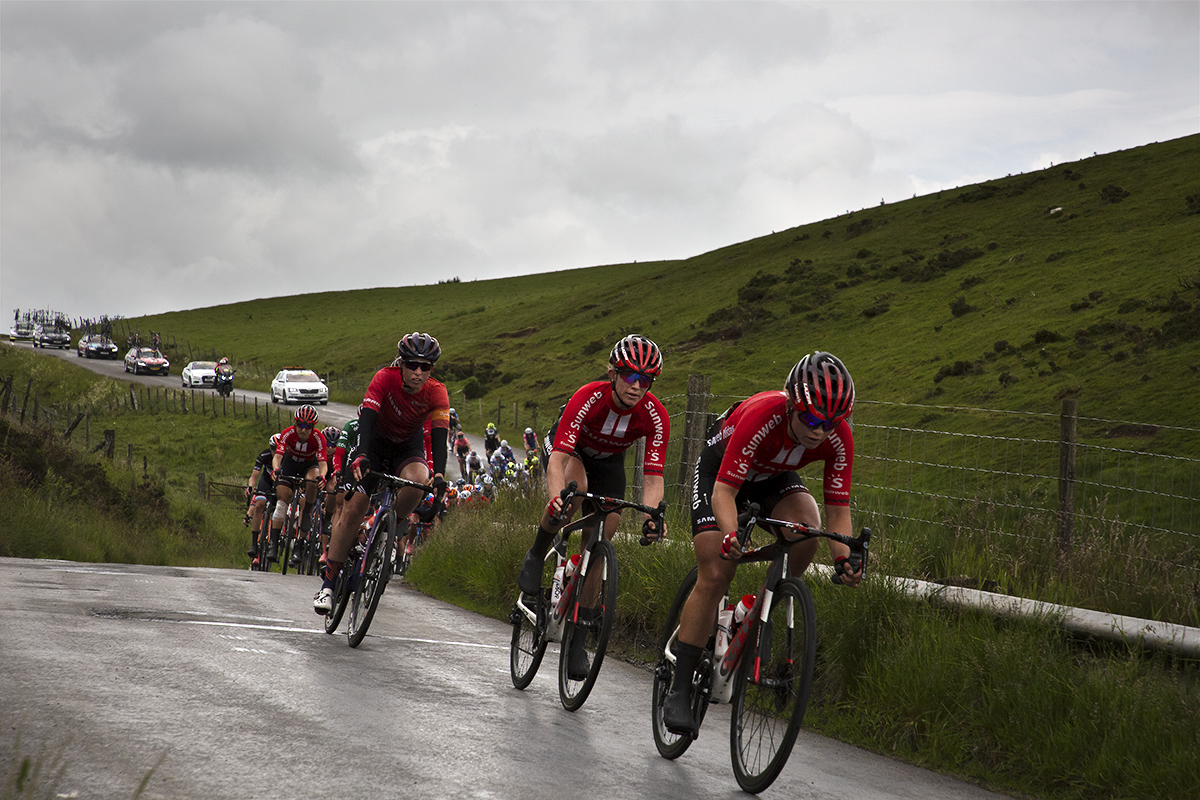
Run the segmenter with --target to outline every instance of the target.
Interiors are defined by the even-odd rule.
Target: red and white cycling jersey
[[[379,411],[374,426],[374,432],[397,444],[406,442],[423,429],[427,420],[431,423],[431,429],[440,429],[444,439],[449,427],[449,405],[448,392],[444,384],[430,377],[417,393],[410,395],[404,391],[402,370],[400,366],[388,366],[376,373],[369,386],[363,401],[363,406]]]
[[[558,425],[552,450],[572,454],[579,452],[593,457],[604,458],[627,450],[639,438],[646,436],[644,475],[663,475],[667,445],[670,434],[669,416],[661,402],[648,391],[639,403],[630,409],[619,408],[613,398],[613,387],[610,381],[598,381],[582,386],[572,397],[566,406]]]
[[[717,480],[737,488],[744,483],[762,480],[783,472],[795,470],[815,461],[825,461],[823,485],[825,503],[829,505],[849,505],[853,454],[853,437],[848,423],[843,420],[818,447],[810,450],[792,440],[787,433],[787,397],[783,391],[769,391],[754,395],[741,403],[727,418],[721,428],[708,442],[709,447],[723,448]]]
[[[287,456],[298,462],[304,462],[312,460],[321,461],[328,461],[327,445],[323,435],[320,431],[314,429],[310,434],[307,441],[301,441],[295,427],[293,426],[284,430],[281,434],[275,450],[276,454]]]

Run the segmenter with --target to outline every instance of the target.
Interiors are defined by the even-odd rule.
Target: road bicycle
[[[296,537],[292,540],[290,557],[287,563],[292,566],[298,574],[314,575],[317,571],[322,550],[322,542],[321,535],[324,529],[327,503],[326,498],[335,494],[327,490],[316,490],[313,501],[303,512],[309,519],[309,531],[303,532],[303,525],[299,525]]]
[[[424,544],[425,540],[433,528],[433,521],[427,522],[414,522],[410,519],[407,523],[410,531],[414,534],[411,541],[397,546],[395,557],[394,574],[402,578],[406,574],[412,562],[414,554],[417,548]],[[400,542],[403,543],[407,537],[400,537]]]
[[[742,624],[728,634],[728,646],[722,657],[717,655],[717,621],[699,660],[691,689],[692,708],[698,731],[710,703],[732,704],[730,739],[732,764],[739,787],[756,795],[771,785],[786,764],[800,727],[811,690],[815,652],[815,611],[809,587],[798,577],[787,577],[790,546],[819,536],[850,546],[849,567],[853,573],[866,568],[871,532],[866,528],[855,538],[786,521],[761,517],[758,505],[753,503],[739,518],[738,537],[744,549],[756,524],[775,535],[774,543],[746,551],[739,562],[770,562],[765,580]],[[697,581],[697,567],[693,567],[678,588],[660,639],[653,680],[652,723],[656,747],[663,758],[676,759],[686,751],[695,737],[669,732],[663,723],[663,706],[674,676],[679,619],[684,605]],[[840,574],[834,573],[833,582],[840,583]],[[719,608],[726,608],[727,596]]]
[[[259,520],[257,537],[258,547],[258,554],[253,557],[250,566],[251,571],[270,571],[271,560],[267,560],[271,529],[271,518],[274,512],[276,497],[273,489],[266,495],[267,503]]]
[[[594,685],[603,660],[614,617],[617,597],[617,562],[606,520],[610,513],[628,508],[649,514],[661,532],[665,502],[653,507],[579,491],[573,480],[560,494],[563,510],[575,499],[581,498],[593,508],[589,514],[561,529],[547,552],[540,591],[535,595],[519,594],[510,615],[513,628],[510,649],[510,671],[513,684],[517,689],[526,689],[537,672],[549,641],[561,643],[558,678],[560,701],[571,712],[581,707]],[[581,555],[567,558],[567,543],[572,532],[581,529],[592,531]],[[586,655],[587,671],[573,673],[570,668],[570,651],[577,638]],[[654,541],[644,536],[639,540],[644,546]]]
[[[357,647],[364,638],[392,572],[392,555],[397,539],[397,519],[393,508],[398,490],[407,487],[429,492],[430,486],[385,473],[373,473],[379,476],[381,487],[372,497],[368,520],[334,581],[332,609],[325,614],[325,630],[332,635],[348,609],[347,637],[351,647]]]
[[[315,488],[316,481],[305,477],[297,476],[291,479],[280,478],[293,489],[286,513],[284,524],[280,534],[281,540],[279,544],[281,552],[279,561],[282,574],[286,575],[290,565],[301,575],[301,570],[291,564],[291,555],[297,547],[302,554],[307,547],[309,537],[316,541],[311,526],[308,535],[302,531],[302,522],[303,514],[311,512],[312,509],[303,509],[303,497],[308,494],[319,496]],[[293,485],[293,481],[304,484],[306,490],[302,491],[298,486]],[[319,498],[314,504],[319,503]]]

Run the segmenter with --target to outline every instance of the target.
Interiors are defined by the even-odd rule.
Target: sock
[[[702,648],[682,642],[677,642],[675,650],[676,654],[676,661],[674,677],[671,689],[672,692],[684,690],[690,691],[697,663],[702,653]]]

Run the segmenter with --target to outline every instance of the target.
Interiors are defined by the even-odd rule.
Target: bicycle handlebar
[[[570,503],[577,499],[591,500],[596,505],[596,513],[606,514],[627,508],[641,511],[649,516],[659,527],[660,535],[658,539],[651,539],[644,535],[639,539],[640,546],[647,546],[662,539],[662,525],[666,507],[665,500],[659,502],[658,507],[653,507],[620,499],[579,491],[577,481],[571,481],[560,493],[562,513],[556,518],[560,521],[566,522],[566,511]]]
[[[872,535],[869,528],[863,527],[859,536],[855,537],[815,528],[800,523],[761,517],[761,510],[758,504],[754,503],[738,516],[738,543],[744,550],[754,526],[758,525],[776,536],[776,542],[761,548],[756,548],[744,554],[742,560],[746,560],[748,555],[781,545],[790,546],[798,542],[820,537],[836,541],[849,547],[850,553],[847,562],[850,572],[865,571],[868,562],[869,544]],[[790,531],[801,534],[799,539],[789,539],[784,535],[784,531]],[[833,583],[842,585],[841,574],[836,571],[831,578]]]

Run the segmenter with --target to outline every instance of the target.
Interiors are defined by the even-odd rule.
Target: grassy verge
[[[1001,791],[1043,798],[1130,798],[1191,796],[1200,781],[1200,671],[1196,664],[1070,638],[1051,621],[1013,622],[907,600],[881,579],[850,592],[814,578],[809,581],[817,607],[818,657],[814,694],[805,723],[810,729],[935,770],[958,775]],[[530,540],[541,502],[503,499],[484,512],[453,513],[416,557],[407,579],[425,592],[497,619],[506,619],[512,603],[517,569]],[[618,538],[619,598],[611,652],[647,666],[677,584],[694,563],[681,520],[672,520],[675,544],[648,548]],[[762,567],[741,568],[731,594],[757,591]]]

